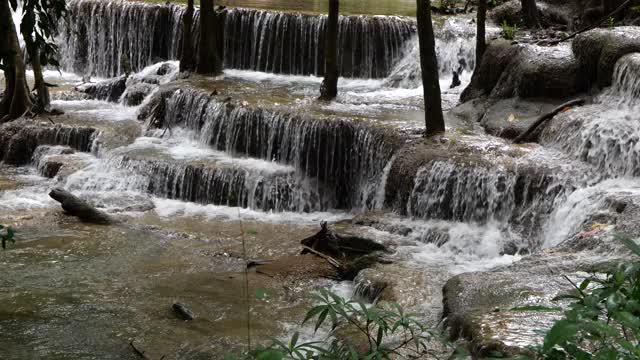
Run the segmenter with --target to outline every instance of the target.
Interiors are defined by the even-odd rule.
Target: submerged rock
[[[122,76],[117,78],[105,80],[97,83],[87,83],[76,87],[76,90],[86,94],[94,99],[112,102],[118,102],[120,98],[126,89],[126,76]]]

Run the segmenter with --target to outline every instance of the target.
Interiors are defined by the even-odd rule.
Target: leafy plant
[[[326,341],[301,342],[298,332],[294,333],[290,340],[286,343],[275,339],[272,345],[254,351],[252,358],[268,360],[293,359],[297,360],[318,359],[389,359],[400,354],[400,350],[413,352],[418,355],[435,353],[428,345],[430,341],[436,340],[453,350],[453,346],[441,338],[440,334],[426,327],[412,314],[407,314],[399,304],[389,304],[390,306],[377,306],[367,307],[363,302],[349,301],[325,289],[311,296],[319,303],[307,311],[303,324],[313,322],[315,333],[324,325],[328,325],[331,330]],[[348,339],[338,340],[334,335],[338,329],[353,329],[363,341],[363,346],[359,347]]]
[[[541,357],[556,359],[640,359],[640,261],[619,264],[616,270],[600,277],[594,275],[584,280],[579,284],[573,284],[575,289],[572,293],[559,296],[556,300],[574,300],[564,314],[564,318],[556,322],[546,335],[543,344],[537,351]],[[636,256],[640,256],[640,246],[630,239],[621,239]]]
[[[15,244],[14,230],[10,227],[5,227],[7,226],[0,225],[0,239],[1,245],[3,249],[6,249],[7,245],[9,242],[13,244]]]
[[[502,24],[502,37],[508,40],[512,40],[516,37],[515,36],[518,31],[518,29],[517,25],[510,26],[505,19]]]
[[[614,27],[615,25],[615,19],[613,17],[609,16],[606,20],[606,26],[610,28]]]

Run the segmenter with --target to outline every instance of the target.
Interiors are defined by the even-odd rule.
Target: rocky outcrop
[[[8,164],[15,165],[24,165],[30,163],[33,155],[37,147],[41,145],[65,145],[77,150],[87,152],[91,150],[94,135],[97,131],[93,128],[83,127],[73,127],[58,125],[53,126],[47,123],[40,123],[24,120],[20,120],[4,124],[0,128],[0,159]]]
[[[595,29],[582,34],[578,35],[573,42],[572,48],[579,65],[579,75],[590,82],[590,84],[601,88],[611,85],[615,66],[618,60],[625,55],[634,52],[640,52],[640,27],[625,26],[608,29]]]
[[[124,105],[129,106],[135,106],[140,105],[143,101],[157,86],[142,82],[129,86],[124,93],[123,100]]]
[[[574,3],[565,0],[557,1],[537,1],[538,13],[540,22],[546,27],[554,26],[569,29],[573,27],[573,17],[577,11]],[[521,5],[521,0],[511,0],[494,8],[490,13],[490,17],[495,23],[500,25],[504,22],[511,25],[522,24]]]
[[[126,89],[126,82],[127,80],[125,76],[101,81],[97,83],[87,83],[77,86],[76,90],[86,94],[93,99],[104,100],[111,102],[118,102],[120,98]]]
[[[578,76],[578,65],[568,45],[564,44],[552,47],[545,47],[527,44],[513,44],[504,40],[495,40],[490,42],[484,55],[480,67],[475,71],[470,84],[464,91],[460,97],[463,102],[485,95],[491,99],[500,99],[513,97],[530,98],[566,98],[586,90],[585,85]]]

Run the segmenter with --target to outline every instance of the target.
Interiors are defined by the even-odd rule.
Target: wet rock
[[[606,29],[602,28],[595,29],[578,35],[574,40],[572,46],[579,65],[579,74],[587,79],[591,84],[602,88],[610,85],[612,81],[612,77],[616,63],[624,55],[635,52],[640,52],[640,27],[629,26]]]
[[[51,99],[54,100],[69,101],[86,100],[91,99],[91,96],[85,93],[79,91],[73,90],[67,90],[63,91],[59,91],[51,92]]]
[[[487,96],[491,99],[500,99],[513,97],[530,98],[542,98],[565,99],[586,90],[586,84],[578,75],[578,64],[568,44],[562,44],[552,47],[544,47],[527,44],[517,44],[513,45],[503,40],[495,40],[490,42],[484,55],[480,67],[475,71],[470,84],[462,93],[461,98],[463,102],[482,96]]]
[[[24,165],[30,162],[35,151],[40,145],[66,145],[79,151],[87,152],[91,150],[93,136],[96,131],[94,128],[80,127],[73,127],[58,125],[52,125],[48,123],[35,123],[31,121],[21,120],[5,124],[0,127],[0,159],[8,164],[15,165]]]
[[[94,99],[103,100],[111,102],[118,102],[120,98],[126,89],[126,76],[122,76],[117,78],[105,80],[97,83],[89,83],[80,85],[75,89],[86,94]]]
[[[124,105],[129,106],[135,106],[140,105],[143,101],[156,87],[150,84],[144,83],[140,83],[129,86],[124,93],[123,99]]]
[[[509,139],[515,139],[530,127],[539,117],[555,108],[562,101],[545,100],[541,99],[533,100],[512,98],[497,101],[491,104],[487,109],[481,120],[481,124],[487,133]]]
[[[175,314],[184,320],[188,321],[196,319],[195,318],[195,316],[193,312],[185,305],[181,303],[174,303],[172,306],[172,310],[173,310]]]
[[[324,278],[333,279],[339,279],[340,277],[336,268],[323,259],[314,255],[307,254],[305,255],[300,255],[280,257],[269,263],[256,266],[256,272],[273,278],[290,281],[299,281],[303,280]]]
[[[158,69],[156,73],[156,75],[163,76],[173,72],[177,70],[177,67],[174,65],[170,63],[163,63]]]

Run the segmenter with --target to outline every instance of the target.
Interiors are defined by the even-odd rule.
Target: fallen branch
[[[343,269],[344,267],[339,261],[331,257],[302,244],[303,252],[306,250],[328,261],[330,264],[338,269]]]
[[[582,33],[586,32],[595,28],[599,26],[603,23],[608,19],[616,15],[627,7],[631,2],[631,0],[628,0],[625,2],[616,9],[607,15],[606,15],[596,22],[581,29],[559,40],[549,42],[548,45],[555,45],[573,38]]]
[[[563,104],[559,106],[550,112],[541,116],[523,133],[513,140],[513,143],[516,144],[527,142],[529,138],[538,128],[561,112],[568,108],[576,106],[580,106],[585,103],[585,99],[574,99]]]
[[[65,190],[60,188],[53,188],[49,194],[50,197],[61,203],[63,210],[70,215],[77,217],[82,221],[87,223],[102,224],[111,224],[115,222],[110,216],[94,207],[85,201]]]

